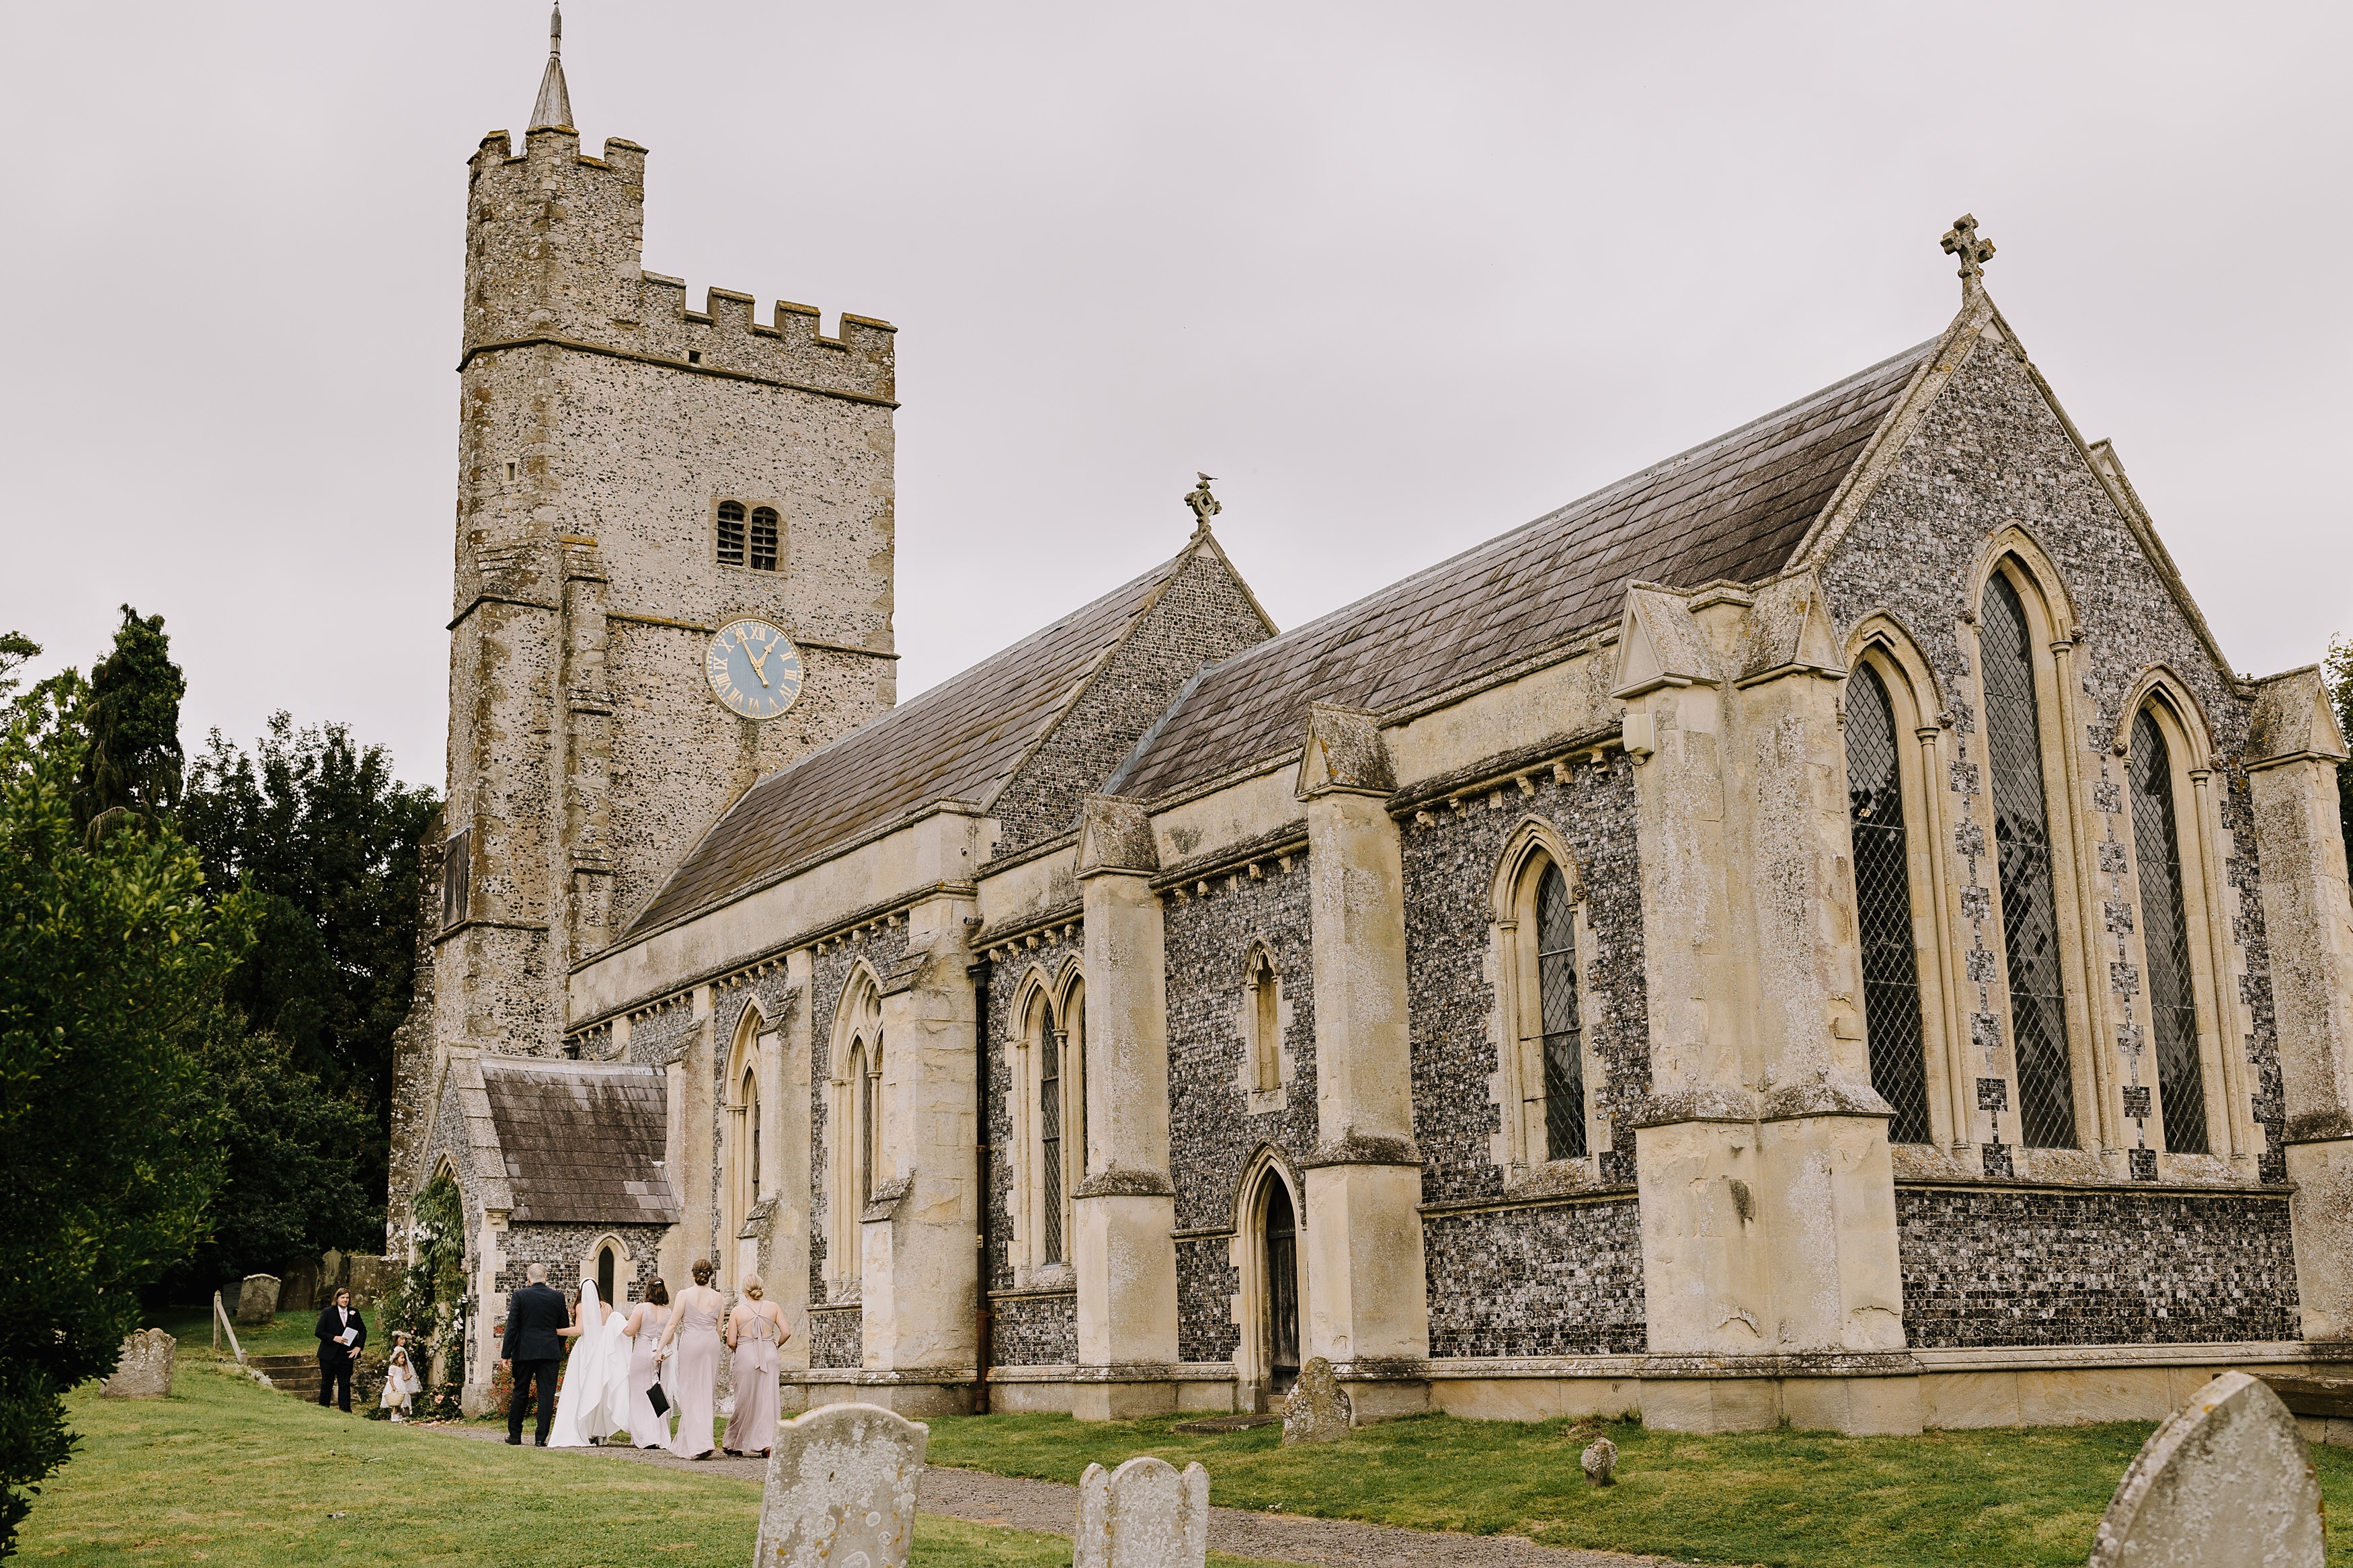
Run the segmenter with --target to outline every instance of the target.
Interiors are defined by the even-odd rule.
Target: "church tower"
[[[820,334],[815,308],[779,302],[764,323],[750,295],[712,288],[702,310],[690,308],[683,282],[640,266],[647,149],[618,138],[584,154],[560,58],[560,13],[536,106],[519,153],[504,131],[488,135],[470,162],[442,893],[432,973],[435,1046],[545,1056],[560,1048],[568,970],[615,937],[699,835],[749,784],[893,705],[893,328],[845,313],[837,338]]]

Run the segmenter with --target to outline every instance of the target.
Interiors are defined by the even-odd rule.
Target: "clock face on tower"
[[[718,700],[736,714],[756,721],[771,720],[786,712],[797,700],[805,674],[798,651],[783,631],[764,620],[746,617],[728,622],[714,634],[706,652],[706,676]]]

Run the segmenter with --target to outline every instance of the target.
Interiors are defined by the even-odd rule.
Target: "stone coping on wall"
[[[969,1384],[978,1380],[978,1369],[972,1367],[892,1369],[834,1368],[785,1369],[778,1373],[783,1384],[789,1385],[913,1386]]]
[[[2064,1194],[2103,1193],[2147,1195],[2236,1195],[2286,1200],[2299,1191],[2294,1183],[2264,1183],[2253,1180],[2205,1180],[2176,1178],[2152,1181],[2106,1178],[2077,1179],[1981,1177],[1961,1174],[1950,1176],[1897,1177],[1893,1184],[1898,1192],[1925,1190],[2034,1192]]]
[[[1178,1363],[1152,1367],[1087,1367],[1071,1363],[992,1366],[987,1376],[991,1383],[1019,1384],[1069,1384],[1233,1382],[1237,1374],[1231,1363]]]
[[[1036,1286],[1019,1286],[987,1290],[986,1295],[990,1300],[1039,1299],[1075,1297],[1078,1289],[1074,1283]]]
[[[1501,1195],[1421,1203],[1416,1209],[1425,1216],[1445,1216],[1477,1213],[1505,1212],[1590,1204],[1639,1201],[1639,1187],[1633,1183],[1598,1184],[1571,1186],[1546,1182],[1528,1184],[1535,1190],[1509,1188]]]

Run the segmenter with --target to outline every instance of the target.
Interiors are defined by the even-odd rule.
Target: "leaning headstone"
[[[1347,1435],[1353,1420],[1349,1397],[1334,1373],[1328,1359],[1318,1355],[1308,1359],[1283,1406],[1282,1445],[1338,1440]]]
[[[278,1308],[280,1282],[278,1277],[263,1274],[248,1275],[242,1282],[235,1321],[239,1325],[267,1325],[272,1322]]]
[[[1582,1467],[1588,1484],[1599,1488],[1615,1485],[1614,1469],[1619,1452],[1614,1442],[1605,1436],[1599,1438],[1583,1451],[1581,1458]]]
[[[904,1568],[909,1562],[917,1491],[928,1440],[928,1427],[877,1405],[852,1403],[828,1406],[795,1418],[779,1427],[767,1468],[754,1568]]]
[[[102,1384],[101,1395],[110,1398],[164,1398],[171,1395],[177,1339],[159,1328],[132,1332],[123,1342],[114,1373]]]
[[[2325,1550],[2318,1479],[2291,1414],[2274,1393],[2255,1378],[2232,1371],[2212,1380],[2153,1433],[2126,1473],[2097,1531],[2089,1568],[2323,1568]]]
[[[1113,1473],[1092,1463],[1081,1479],[1073,1568],[1205,1568],[1209,1484],[1206,1471],[1197,1461],[1180,1473],[1161,1458],[1144,1455],[1127,1460]]]

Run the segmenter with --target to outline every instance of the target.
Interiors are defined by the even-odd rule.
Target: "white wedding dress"
[[[584,1327],[566,1360],[549,1447],[585,1447],[628,1425],[628,1348],[622,1332],[624,1315],[601,1307],[593,1281],[582,1281],[581,1321]]]

